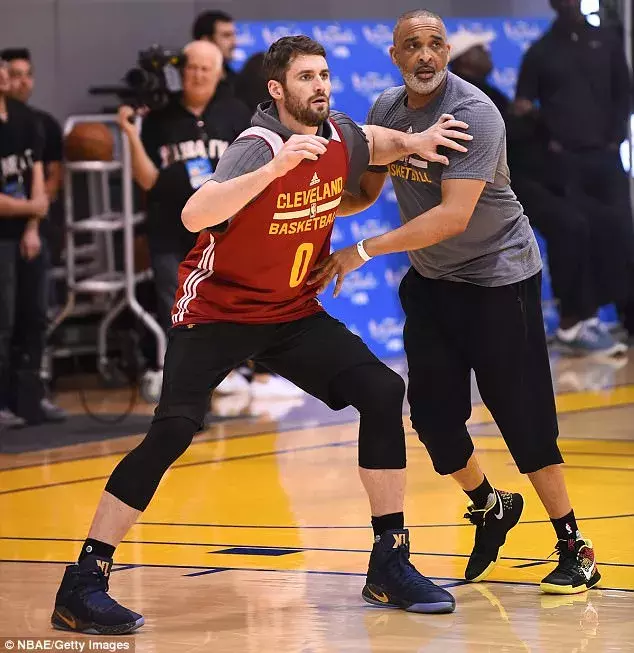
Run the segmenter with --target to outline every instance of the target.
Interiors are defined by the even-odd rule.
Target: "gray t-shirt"
[[[441,182],[445,179],[477,179],[487,182],[465,232],[435,245],[408,253],[413,266],[424,277],[469,283],[491,287],[511,284],[533,276],[541,269],[541,259],[533,232],[520,204],[511,188],[506,155],[506,137],[503,119],[491,100],[477,88],[449,72],[445,89],[429,106],[411,111],[406,105],[406,91],[404,86],[388,89],[379,96],[369,113],[367,123],[404,131],[420,132],[429,128],[445,113],[467,123],[474,140],[464,143],[469,150],[466,154],[446,149],[444,153],[449,157],[449,165],[427,162],[416,156],[411,156],[382,168],[370,167],[375,171],[387,171],[391,176],[399,207],[402,223],[407,222],[441,203]]]

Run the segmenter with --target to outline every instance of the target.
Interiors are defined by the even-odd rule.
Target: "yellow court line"
[[[599,409],[630,406],[634,407],[634,385],[624,385],[603,392],[593,391],[586,391],[571,393],[564,393],[556,395],[555,399],[558,414],[561,415],[569,413]],[[482,404],[475,404],[468,425],[493,423],[493,418],[489,410]]]
[[[33,485],[36,475],[40,485],[86,480],[107,475],[111,472],[115,463],[122,457],[124,453],[115,453],[110,456],[60,462],[50,467],[45,464],[12,469],[0,470],[0,491],[9,491]],[[234,456],[239,460],[240,456],[259,455],[273,455],[279,450],[275,439],[279,431],[271,431],[244,437],[194,442],[177,464],[172,468],[176,469],[184,463],[203,462],[200,458],[207,458],[210,464]],[[559,414],[587,410],[634,405],[634,385],[626,385],[604,392],[565,393],[557,397]],[[560,439],[560,444],[565,446],[564,453],[584,452],[634,454],[634,442],[626,441],[580,440]],[[312,433],[311,441],[306,443],[307,449],[334,444],[340,441],[337,437],[331,439],[327,437],[330,431],[340,434],[341,424],[313,427],[309,429],[294,429],[285,433]],[[482,405],[475,405],[469,424],[492,424],[493,419],[489,411]],[[506,444],[499,438],[486,438],[486,448],[506,450]]]

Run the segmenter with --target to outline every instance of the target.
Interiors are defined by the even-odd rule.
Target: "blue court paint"
[[[187,577],[194,577],[212,574],[229,570],[226,568],[214,568],[208,569],[202,571],[185,574],[182,576]]]
[[[214,554],[245,555],[274,556],[274,557],[301,552],[301,549],[293,549],[265,547],[233,547],[231,548],[208,552]]]

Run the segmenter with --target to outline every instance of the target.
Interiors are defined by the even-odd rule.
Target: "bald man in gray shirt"
[[[360,197],[347,196],[338,214],[347,215],[365,209],[378,198],[387,173],[392,178],[403,226],[335,253],[312,272],[311,281],[324,289],[336,276],[335,295],[339,293],[345,275],[377,255],[407,251],[412,265],[401,284],[400,297],[406,316],[404,338],[409,370],[408,396],[413,425],[440,475],[451,474],[471,500],[466,517],[476,526],[475,542],[464,576],[473,583],[488,577],[498,560],[508,532],[519,522],[523,507],[522,495],[493,488],[478,464],[466,424],[471,413],[470,374],[474,369],[483,401],[490,410],[521,473],[528,475],[551,519],[558,540],[559,564],[540,584],[545,593],[573,594],[585,591],[600,581],[592,544],[579,533],[561,469],[562,457],[557,445],[558,425],[541,306],[541,259],[531,226],[510,186],[504,121],[491,100],[477,88],[447,71],[449,48],[443,19],[431,12],[417,9],[400,17],[395,28],[391,57],[401,71],[406,85],[384,91],[371,109],[367,122],[406,132],[421,132],[438,120],[454,118],[468,124],[472,139],[465,154],[448,150],[443,162],[428,162],[410,155],[385,167],[371,168],[362,178]]]

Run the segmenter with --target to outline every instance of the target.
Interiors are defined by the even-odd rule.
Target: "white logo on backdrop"
[[[533,42],[541,36],[543,29],[539,24],[533,22],[523,21],[505,21],[503,25],[504,32],[507,38],[517,44],[523,52],[527,50]]]
[[[390,268],[386,268],[385,273],[385,280],[387,284],[390,288],[398,288],[402,279],[408,271],[409,267],[408,265],[403,265],[396,269]]]
[[[356,37],[353,31],[348,28],[344,29],[338,24],[332,24],[324,27],[316,26],[313,29],[313,38],[323,44],[336,58],[349,58],[351,54],[349,46],[355,45],[357,41]]]
[[[391,317],[387,317],[379,322],[375,320],[370,320],[368,326],[371,338],[377,342],[384,344],[389,351],[394,352],[398,352],[403,350],[403,343],[402,336],[404,321]]]
[[[362,28],[362,32],[367,42],[372,45],[382,50],[387,54],[393,42],[393,27],[386,24],[378,24],[373,26],[365,25]]]
[[[352,73],[351,78],[354,90],[365,97],[373,103],[381,93],[386,89],[396,85],[396,81],[391,73],[382,73],[371,71],[364,74]]]
[[[255,46],[256,42],[255,38],[251,32],[250,26],[243,25],[237,27],[236,37],[237,47],[247,48]]]
[[[278,25],[272,28],[266,27],[262,28],[262,36],[264,41],[268,47],[277,40],[286,36],[290,36],[300,34],[301,32],[296,24],[284,24]]]
[[[380,235],[391,230],[391,225],[386,221],[382,223],[380,219],[372,218],[362,223],[353,220],[350,225],[350,230],[354,240],[358,241]]]
[[[494,69],[491,77],[493,85],[497,87],[511,97],[514,96],[515,88],[517,84],[518,73],[516,69],[508,67],[501,69]]]

